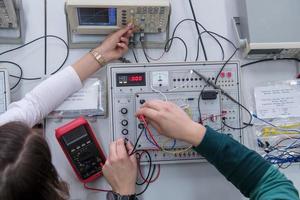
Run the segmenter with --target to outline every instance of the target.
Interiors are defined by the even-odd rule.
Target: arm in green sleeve
[[[258,190],[259,184],[263,185],[265,184],[260,182],[265,175],[267,173],[271,166],[268,162],[263,159],[259,154],[254,151],[250,150],[230,137],[224,134],[221,134],[208,127],[203,140],[199,146],[195,147],[195,150],[203,156],[212,164],[233,184],[247,197],[250,197],[250,194],[253,194],[253,197],[260,195],[252,192]],[[269,176],[268,182],[271,179],[276,182],[282,180],[278,180],[276,176]],[[281,174],[278,170],[276,171]],[[291,185],[293,188],[295,187]],[[286,178],[282,175],[286,179]]]
[[[253,200],[268,200],[272,199],[291,200],[289,199],[295,200],[299,200],[299,195],[292,182],[285,177],[282,173],[273,166],[271,166],[259,182],[256,187],[250,195],[250,199]]]

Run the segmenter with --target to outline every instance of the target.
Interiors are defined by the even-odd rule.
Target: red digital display
[[[138,76],[129,76],[129,81],[132,82],[136,82],[143,81],[143,79],[144,77],[140,75]]]
[[[119,73],[121,74],[116,74],[117,84],[118,87],[138,86],[145,86],[146,84],[146,77],[145,73]]]

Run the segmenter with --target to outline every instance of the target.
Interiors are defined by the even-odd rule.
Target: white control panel
[[[241,113],[239,106],[208,85],[191,70],[194,70],[202,74],[211,80],[215,80],[217,75],[224,63],[222,62],[206,62],[204,63],[181,63],[133,64],[115,64],[109,65],[107,70],[108,76],[109,104],[110,114],[111,139],[114,140],[121,137],[126,138],[134,144],[143,130],[143,125],[134,115],[141,105],[148,100],[157,99],[173,102],[183,109],[194,121],[201,122],[222,133],[230,135],[239,142],[243,142],[242,134],[242,130],[233,130],[224,126],[222,120],[226,120],[226,124],[233,127],[240,127],[242,122]],[[203,161],[204,159],[193,150],[183,151],[190,146],[182,141],[175,141],[160,135],[156,131],[153,127],[149,126],[154,138],[165,151],[156,151],[153,142],[147,133],[142,133],[141,137],[137,145],[137,150],[148,150],[154,163],[174,163]],[[239,63],[233,62],[227,64],[224,70],[220,75],[217,84],[234,98],[240,102],[240,90]],[[142,161],[147,161],[147,155],[143,154]]]

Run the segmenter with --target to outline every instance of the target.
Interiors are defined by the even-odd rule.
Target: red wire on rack
[[[87,187],[87,183],[84,183],[84,188],[88,190],[96,191],[101,192],[110,192],[111,190],[102,189],[92,188],[88,186]]]
[[[153,183],[158,180],[158,179],[160,175],[160,166],[158,163],[157,168],[158,166],[158,171],[155,178],[151,180],[145,180],[147,179],[143,176],[140,165],[139,165],[138,169],[139,169],[140,176],[144,182],[145,181],[147,183]]]
[[[152,132],[149,127],[143,115],[139,115],[141,116],[138,116],[138,119],[142,122],[143,122],[144,125],[147,131],[147,132],[152,140],[153,140],[153,142],[155,145],[159,150],[161,149],[154,137]]]
[[[213,122],[216,118],[220,117],[221,118],[225,116],[226,116],[227,113],[226,112],[222,112],[222,114],[218,115],[212,115],[206,118],[202,119],[202,121],[205,121],[211,119]]]
[[[141,170],[140,160],[142,156],[145,152],[143,152],[139,155],[138,164],[138,169],[140,176],[145,183],[153,183],[158,180],[158,179],[160,175],[161,169],[160,171],[160,166],[159,164],[157,165],[158,169],[158,171],[155,178],[151,180],[146,180],[146,179],[143,174]]]

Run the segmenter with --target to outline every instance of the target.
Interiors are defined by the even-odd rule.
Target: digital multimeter
[[[63,126],[56,129],[56,137],[71,165],[77,176],[81,182],[86,183],[94,180],[102,175],[102,167],[105,163],[106,159],[100,146],[90,125],[87,120],[82,117],[74,120]]]

